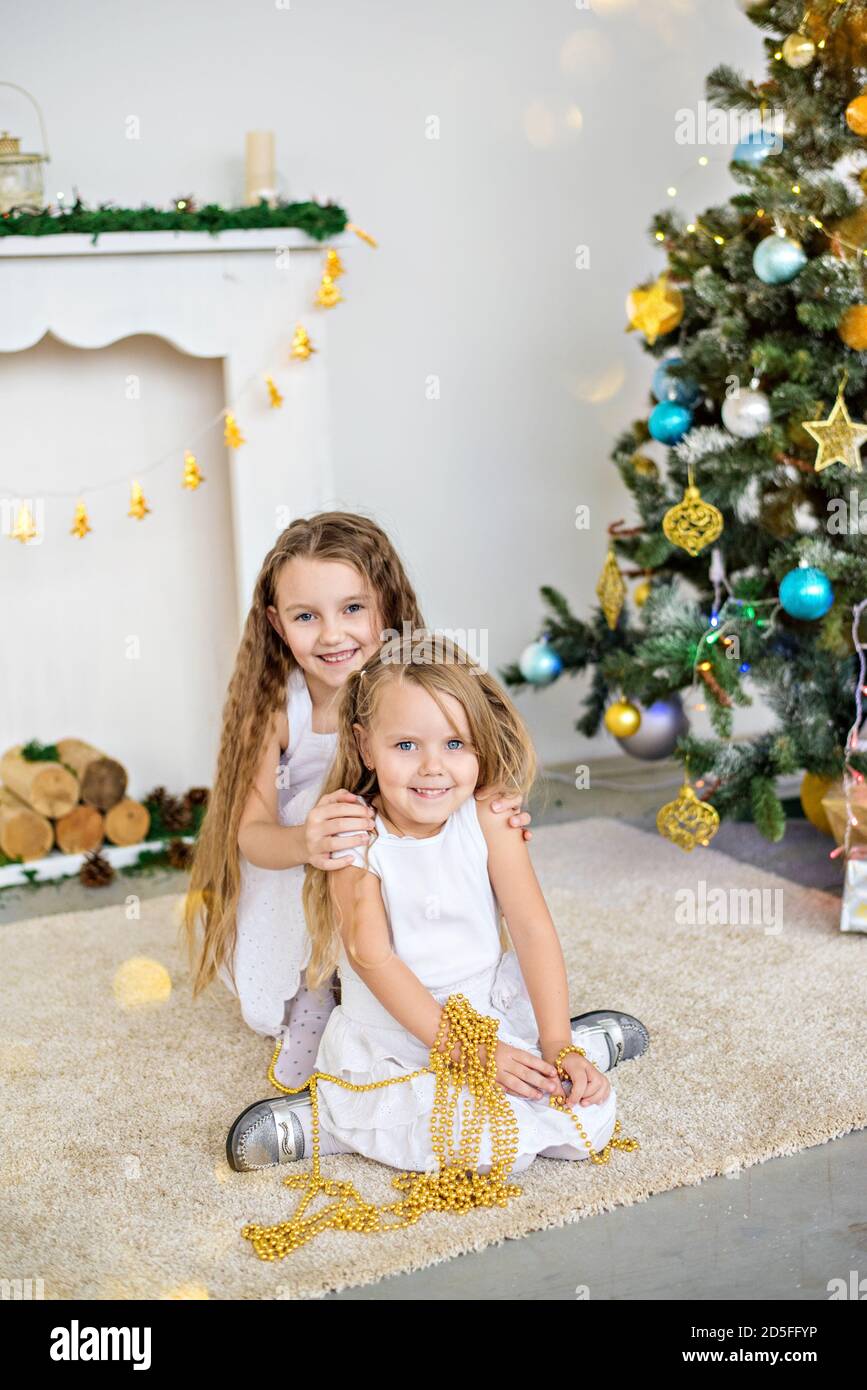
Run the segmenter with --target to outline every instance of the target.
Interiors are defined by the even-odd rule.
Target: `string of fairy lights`
[[[130,489],[128,517],[141,521],[151,514],[141,480],[172,461],[181,467],[181,488],[195,492],[206,480],[193,449],[218,423],[223,422],[223,443],[234,452],[247,443],[238,419],[241,403],[248,398],[254,384],[271,409],[281,409],[285,399],[274,377],[274,369],[263,365],[246,379],[232,401],[195,431],[186,433],[183,439],[137,471],[132,479],[126,473],[100,483],[59,491],[39,490],[39,498],[76,498],[70,534],[82,540],[93,531],[84,497],[128,482]],[[345,299],[337,282],[347,272],[339,254],[332,246],[326,249],[321,277],[313,302],[314,307],[325,310],[334,308]],[[7,534],[10,539],[26,545],[40,539],[29,498],[22,498],[22,490],[0,484],[0,492],[18,502],[13,523]],[[298,363],[308,362],[317,349],[305,325],[297,321],[288,349],[288,361]],[[374,238],[351,222],[346,226],[373,248],[378,244]]]

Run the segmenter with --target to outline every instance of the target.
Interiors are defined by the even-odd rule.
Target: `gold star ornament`
[[[668,282],[664,271],[650,288],[640,287],[633,290],[627,298],[627,311],[630,321],[625,331],[639,330],[643,332],[649,345],[653,345],[658,337],[671,332],[682,320],[684,309],[683,295]]]
[[[816,472],[820,471],[838,461],[854,472],[862,472],[860,448],[867,435],[867,424],[853,423],[848,412],[841,387],[838,391],[837,399],[827,420],[802,422],[804,430],[819,444],[814,466]]]

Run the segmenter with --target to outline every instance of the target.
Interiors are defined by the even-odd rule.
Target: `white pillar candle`
[[[262,196],[271,201],[275,196],[275,170],[274,133],[269,131],[253,131],[246,133],[246,194],[245,201],[247,205],[255,205]]]

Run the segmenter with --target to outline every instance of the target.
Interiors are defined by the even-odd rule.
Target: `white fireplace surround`
[[[191,357],[222,358],[225,404],[230,408],[245,384],[266,370],[285,366],[296,321],[303,322],[318,350],[307,361],[292,361],[283,408],[256,413],[256,427],[245,430],[246,441],[229,473],[238,612],[243,622],[261,562],[288,516],[302,515],[329,504],[333,488],[327,408],[328,316],[345,312],[343,305],[329,310],[314,305],[327,245],[342,249],[355,241],[345,233],[322,244],[293,229],[252,229],[217,233],[164,231],[101,234],[95,244],[87,234],[0,238],[0,281],[3,309],[0,319],[0,352],[11,353],[35,346],[47,334],[75,348],[98,349],[137,334],[156,335]]]

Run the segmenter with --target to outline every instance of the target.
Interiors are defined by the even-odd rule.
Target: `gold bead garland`
[[[282,1044],[278,1043],[268,1074],[274,1085],[287,1094],[297,1094],[309,1088],[313,1119],[313,1165],[309,1174],[292,1174],[283,1180],[285,1187],[306,1189],[290,1219],[269,1228],[250,1222],[240,1230],[262,1260],[281,1259],[325,1230],[334,1229],[371,1233],[404,1228],[416,1223],[424,1212],[433,1210],[465,1213],[478,1207],[504,1206],[524,1189],[506,1181],[516,1158],[519,1135],[517,1119],[503,1087],[496,1080],[497,1019],[479,1014],[461,993],[447,997],[428,1066],[404,1075],[367,1083],[354,1083],[316,1070],[301,1087],[288,1088],[273,1078],[273,1066]],[[397,1175],[391,1183],[405,1197],[379,1207],[364,1200],[352,1184],[322,1177],[319,1160],[319,1082],[324,1080],[358,1093],[409,1081],[431,1071],[437,1077],[431,1121],[432,1146],[439,1165],[437,1172],[408,1172]],[[618,1137],[619,1119],[605,1148],[595,1153],[577,1115],[565,1106],[564,1098],[551,1096],[548,1104],[570,1115],[594,1163],[607,1163],[614,1148],[632,1151],[640,1146],[636,1139]],[[479,1148],[485,1123],[490,1127],[492,1164],[488,1174],[477,1172]],[[459,1132],[459,1147],[455,1152],[454,1123],[459,1095],[465,1086],[471,1094],[464,1103]],[[310,1204],[318,1193],[337,1199],[315,1213],[307,1214]],[[570,1050],[586,1055],[583,1049],[572,1045],[561,1050],[555,1063],[561,1079],[569,1079],[560,1062]],[[457,1061],[450,1057],[456,1041],[460,1049]]]

